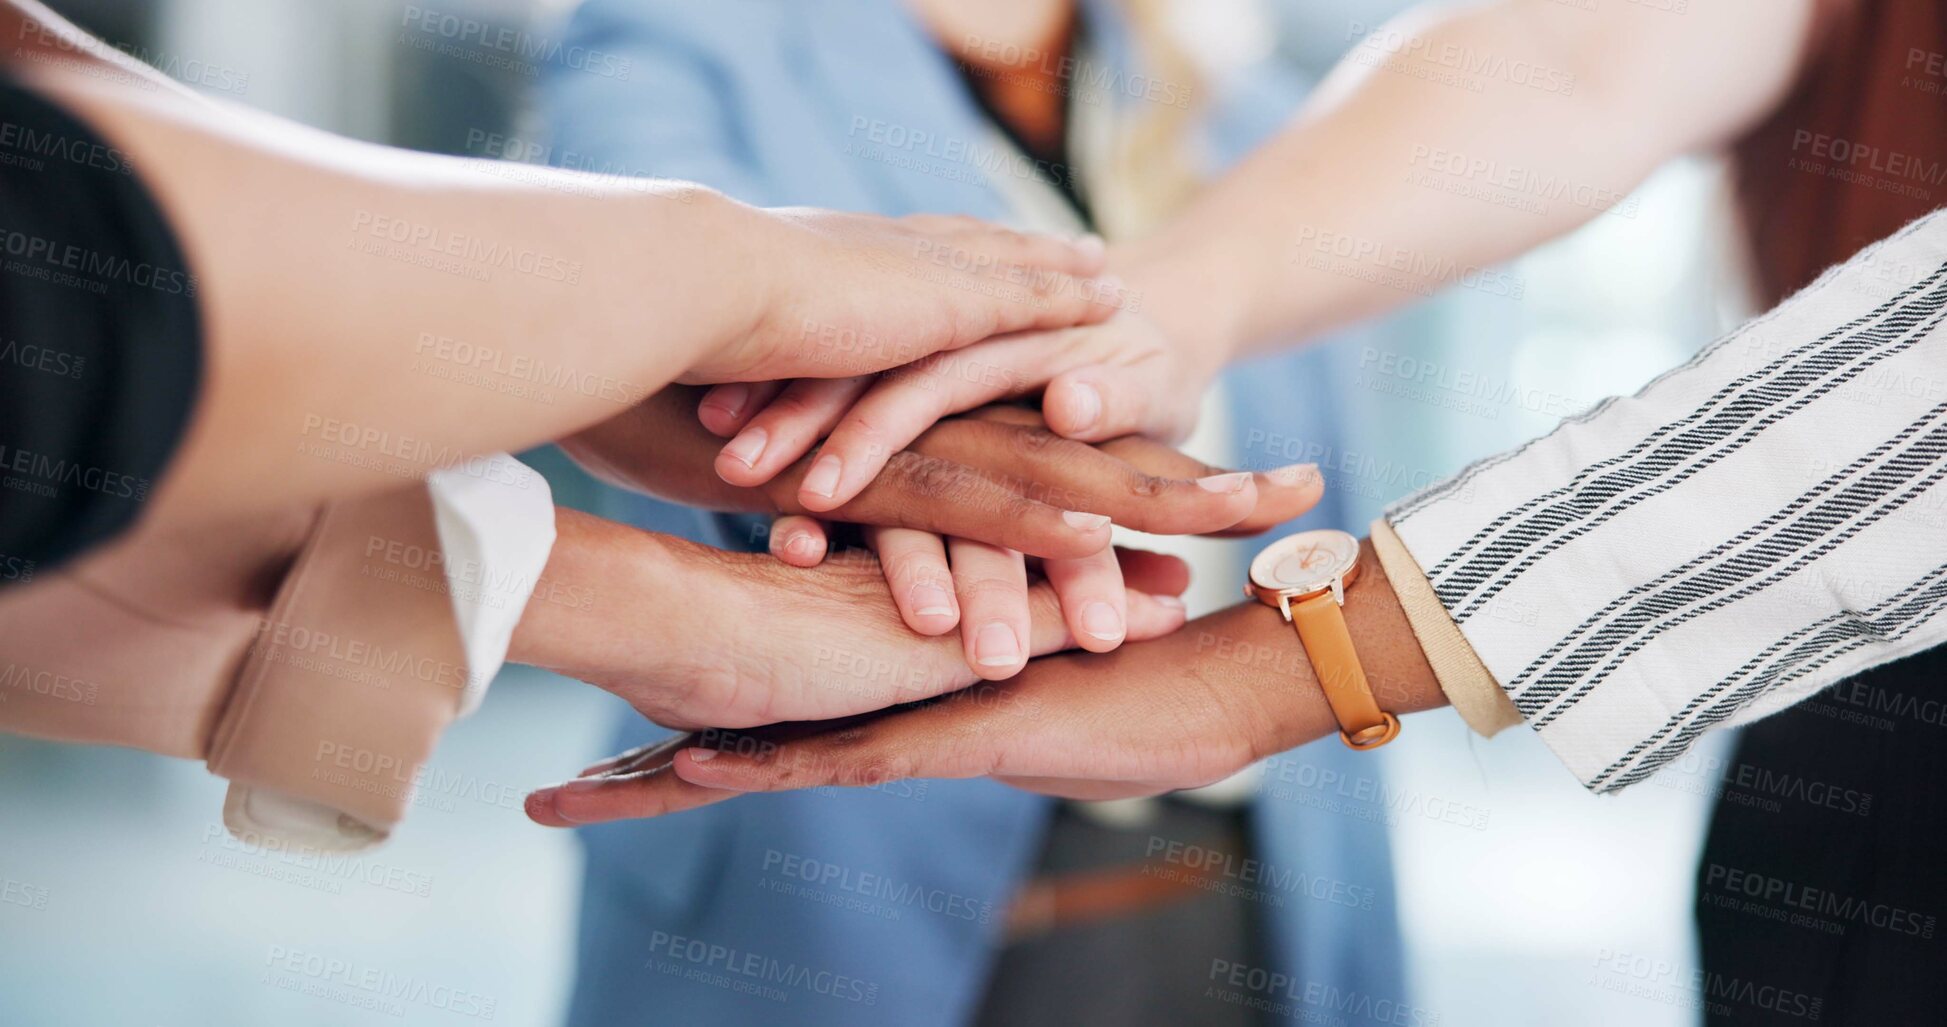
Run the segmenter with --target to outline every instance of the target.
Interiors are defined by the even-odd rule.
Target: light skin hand
[[[976,682],[954,640],[914,637],[898,619],[881,569],[870,558],[847,558],[810,571],[783,567],[765,556],[718,551],[565,509],[557,511],[558,538],[542,580],[513,637],[507,658],[587,681],[617,694],[652,721],[677,728],[717,725],[744,727],[784,720],[841,717],[935,696]],[[1034,588],[1024,642],[1033,655],[1073,646],[1056,608],[1051,589]],[[1182,607],[1141,593],[1126,594],[1131,638],[1154,638],[1182,626]]]
[[[837,378],[882,371],[1009,333],[1097,323],[1111,316],[1122,285],[1114,279],[1096,280],[1107,262],[1102,241],[1091,236],[1076,240],[1016,231],[968,217],[923,215],[894,218],[802,208],[762,209],[738,206],[752,218],[747,270],[769,286],[760,293],[753,324],[692,364],[678,379],[686,384]]]
[[[1112,648],[1123,640],[1115,621],[1127,619],[1120,575],[1132,559],[1154,572],[1182,573],[1176,561],[1152,554],[1111,556],[1105,517],[1138,530],[1169,534],[1249,534],[1289,520],[1316,504],[1322,485],[1315,469],[1304,465],[1244,476],[1205,465],[1160,444],[1132,437],[1093,447],[1054,436],[1027,409],[995,407],[943,422],[897,456],[858,498],[832,513],[835,519],[870,526],[866,538],[883,560],[900,612],[912,630],[931,637],[960,627],[969,665],[989,680],[1017,673],[1027,656],[1020,644],[1028,613],[1025,554],[1046,558],[1038,568],[1055,588],[1071,631],[1091,651]],[[809,459],[760,487],[738,490],[702,465],[714,456],[713,442],[691,415],[694,401],[678,389],[562,445],[587,467],[607,480],[679,502],[724,510],[799,513],[797,480],[808,471]],[[808,517],[786,516],[771,531],[772,553],[797,567],[817,566],[829,548],[824,526]]]
[[[1211,783],[1265,757],[1334,733],[1337,727],[1292,627],[1273,609],[1250,602],[1197,620],[1167,637],[1102,654],[1069,654],[1034,661],[1022,675],[1004,683],[981,685],[934,702],[827,725],[801,724],[680,736],[591,767],[574,787],[538,792],[527,801],[528,815],[541,824],[586,823],[678,812],[752,792],[823,786],[867,786],[907,777],[994,777],[1018,787],[1068,798],[1101,799],[1146,795]],[[1377,560],[1366,546],[1358,584],[1347,591],[1345,614],[1363,665],[1382,708],[1404,714],[1446,703]]]
[[[1102,325],[1003,337],[928,358],[877,377],[841,383],[802,381],[764,386],[725,386],[706,396],[697,415],[714,433],[731,437],[718,468],[728,482],[759,485],[817,446],[819,459],[798,500],[810,510],[823,512],[846,501],[877,473],[887,459],[942,418],[999,400],[1044,390],[1043,411],[1051,428],[1068,437],[1092,442],[1134,433],[1168,441],[1185,437],[1194,426],[1203,393],[1228,356],[1228,349],[1209,335],[1187,329],[1173,336],[1158,324],[1159,312],[1122,312]]]

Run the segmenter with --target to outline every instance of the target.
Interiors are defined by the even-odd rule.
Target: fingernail
[[[723,411],[734,417],[741,413],[749,399],[749,388],[743,384],[730,384],[713,391],[709,399],[703,405]]]
[[[909,602],[917,616],[952,616],[953,609],[949,593],[938,585],[923,583],[914,586],[909,592]]]
[[[707,762],[714,759],[720,754],[718,750],[703,748],[692,748],[688,750],[690,754],[692,761],[698,763]]]
[[[1076,430],[1083,431],[1092,429],[1100,420],[1103,408],[1103,402],[1099,391],[1092,385],[1079,383],[1070,386],[1071,402],[1075,411]]]
[[[791,554],[802,557],[808,557],[812,555],[815,549],[814,539],[809,534],[796,533],[786,543],[786,551]]]
[[[1074,511],[1067,511],[1062,514],[1063,521],[1076,530],[1084,532],[1093,532],[1109,524],[1110,518],[1105,515],[1093,514]]]
[[[1295,486],[1305,484],[1317,479],[1319,474],[1317,465],[1312,463],[1297,464],[1267,472],[1266,477],[1274,484],[1285,487]]]
[[[1187,609],[1186,605],[1180,597],[1169,595],[1152,595],[1151,598],[1156,602],[1164,606],[1181,612]]]
[[[1124,637],[1126,630],[1121,615],[1108,603],[1097,601],[1087,605],[1082,612],[1081,621],[1083,629],[1092,636],[1102,640],[1116,640]]]
[[[976,636],[975,649],[978,665],[991,667],[1012,666],[1020,662],[1021,652],[1019,643],[1012,628],[1005,624],[995,622],[982,627]]]
[[[529,794],[523,802],[524,810],[531,820],[541,821],[543,814],[552,814],[558,816],[553,807],[553,802],[555,790],[551,788],[538,790]]]
[[[1247,472],[1233,472],[1198,479],[1197,484],[1204,489],[1213,493],[1230,494],[1241,492],[1251,480],[1251,475]]]
[[[1106,253],[1106,242],[1102,236],[1092,233],[1081,235],[1075,242],[1076,248],[1084,255],[1092,259],[1100,257]]]
[[[842,469],[842,462],[837,456],[828,454],[820,457],[813,465],[803,482],[804,491],[826,498],[833,497],[838,486]]]
[[[723,452],[748,467],[753,467],[762,454],[767,443],[768,434],[764,428],[753,426],[745,429],[724,446]]]

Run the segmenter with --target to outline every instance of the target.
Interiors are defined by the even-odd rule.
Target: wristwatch
[[[1244,594],[1280,611],[1294,627],[1328,703],[1340,725],[1340,738],[1350,748],[1365,750],[1387,744],[1399,734],[1400,722],[1396,716],[1379,708],[1358,657],[1341,609],[1346,589],[1357,581],[1359,566],[1359,542],[1353,535],[1337,530],[1315,530],[1296,533],[1267,545],[1252,561]]]

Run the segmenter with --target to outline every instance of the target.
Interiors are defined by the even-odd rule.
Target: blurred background
[[[222,783],[194,765],[128,751],[59,746],[0,736],[0,878],[17,901],[0,902],[0,1023],[163,1025],[557,1023],[566,1000],[582,857],[571,836],[531,827],[519,810],[526,789],[563,778],[607,747],[621,704],[577,683],[513,667],[493,687],[482,710],[447,735],[406,824],[383,849],[329,861],[243,846],[221,829]],[[1416,719],[1413,742],[1384,750],[1414,1002],[1448,1024],[1693,1024],[1697,998],[1679,986],[1650,987],[1614,969],[1617,957],[1696,967],[1689,923],[1693,866],[1715,777],[1705,769],[1724,739],[1647,785],[1615,798],[1590,797],[1525,730],[1481,742],[1445,712]],[[1388,349],[1511,384],[1513,400],[1460,404],[1360,378],[1351,407],[1375,425],[1426,418],[1431,403],[1453,422],[1432,451],[1421,436],[1327,465],[1331,485],[1355,494],[1362,516],[1473,459],[1545,431],[1563,414],[1639,384],[1688,355],[1741,314],[1723,253],[1719,171],[1705,161],[1668,167],[1613,215],[1508,267],[1520,300],[1465,289],[1431,299],[1407,314],[1413,341]],[[498,156],[506,138],[540,139],[529,105],[541,58],[571,0],[336,0],[62,0],[52,5],[103,38],[206,93],[362,139],[439,152]],[[1397,0],[1178,0],[1183,31],[1317,77],[1371,25],[1408,5]],[[402,1000],[311,993],[271,966],[291,953],[337,961],[405,983]],[[423,29],[428,10],[527,33],[523,47],[490,47]],[[593,487],[551,453],[532,454],[569,505],[593,503]],[[1377,345],[1354,332],[1336,342],[1354,366]],[[1428,810],[1466,808],[1463,824]]]

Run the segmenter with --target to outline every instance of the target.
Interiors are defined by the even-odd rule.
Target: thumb
[[[1158,380],[1167,362],[1155,361],[1133,366],[1093,365],[1061,373],[1050,382],[1043,397],[1043,415],[1051,431],[1078,441],[1097,442],[1134,434],[1171,442],[1181,440],[1194,426],[1202,389],[1185,389],[1185,383]]]

